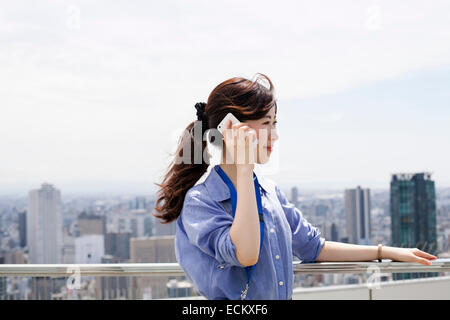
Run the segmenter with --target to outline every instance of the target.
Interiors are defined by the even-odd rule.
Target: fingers
[[[233,125],[231,120],[228,120],[225,126],[224,133],[227,134],[235,133],[237,131],[242,127],[248,127],[248,125],[247,124],[242,122],[238,123],[237,123]]]
[[[432,263],[432,262],[426,259],[417,257],[416,260],[419,263],[425,265],[431,265]]]
[[[437,257],[426,252],[422,251],[418,249],[419,250],[414,251],[414,253],[415,255],[426,259],[433,260],[437,259]]]
[[[237,128],[233,128],[233,129],[237,129],[233,131],[233,137],[235,137],[237,141],[240,141],[237,143],[243,143],[247,145],[251,143],[254,143],[257,139],[256,131],[248,126],[248,125],[243,124]]]
[[[225,140],[231,143],[235,142],[236,137],[239,141],[242,137],[244,142],[255,143],[258,141],[257,137],[257,133],[255,129],[251,128],[247,123],[243,122],[232,124],[232,120],[228,120],[225,126],[225,128],[222,134]]]
[[[234,124],[233,125],[230,119],[225,126],[225,130],[223,131],[223,135],[227,150],[228,150],[231,157],[236,163],[241,164],[245,164],[254,163],[257,158],[257,150],[258,140],[257,131],[250,127],[248,123],[242,122]]]
[[[256,137],[256,131],[250,127],[244,122],[239,123],[232,125],[230,119],[227,123],[225,133],[229,138],[233,137],[238,136],[242,134],[245,136],[250,135],[254,135],[255,137],[252,137],[251,141],[255,140]]]
[[[433,263],[429,260],[433,260],[437,258],[437,257],[434,256],[418,249],[414,249],[412,252],[416,262],[417,262],[424,265],[430,265]]]
[[[241,129],[243,130],[239,131],[239,134],[242,134],[244,138],[244,142],[248,145],[252,144],[253,146],[257,141],[257,137],[256,132],[254,129],[247,127],[242,127]],[[243,128],[245,129],[242,129]]]
[[[234,136],[237,129],[242,126],[246,124],[244,123],[238,123],[233,125],[231,119],[229,119],[226,124],[225,127],[223,134],[227,139],[232,139]]]

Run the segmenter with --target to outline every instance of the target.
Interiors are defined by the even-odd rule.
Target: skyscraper
[[[19,231],[19,239],[20,247],[24,248],[27,244],[26,237],[26,215],[27,215],[26,211],[24,211],[18,213]]]
[[[362,189],[358,185],[356,189],[345,189],[345,203],[346,217],[347,235],[349,243],[358,244],[371,244],[371,228],[370,213],[371,209],[370,200],[370,189]]]
[[[390,194],[391,227],[392,229],[392,246],[411,248],[416,248],[434,254],[437,247],[436,222],[436,212],[435,185],[430,173],[417,173],[413,174],[392,174]],[[437,276],[437,273],[401,273],[393,275],[394,280],[416,278],[420,278],[428,276]]]
[[[29,253],[28,262],[34,264],[54,264],[61,263],[63,243],[62,234],[62,223],[61,200],[61,195],[59,190],[54,188],[51,184],[43,183],[40,189],[33,190],[29,192],[27,216],[27,241],[29,249]]]
[[[291,190],[291,201],[294,205],[296,208],[298,205],[298,188],[294,186]]]
[[[436,220],[436,209],[435,184],[431,177],[431,173],[417,173],[413,174],[393,174],[390,187],[390,202],[392,237],[392,245],[400,247],[417,248],[432,253],[437,249]]]

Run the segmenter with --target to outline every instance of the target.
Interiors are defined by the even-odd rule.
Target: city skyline
[[[147,189],[145,186],[141,188],[130,188],[133,184],[131,181],[130,185],[126,183],[118,187],[108,188],[107,186],[104,188],[96,187],[87,189],[85,184],[81,184],[72,188],[66,189],[53,183],[58,189],[63,190],[61,195],[63,199],[67,197],[69,198],[78,197],[119,197],[132,198],[136,196],[155,198],[157,189],[153,190]],[[373,187],[369,184],[349,181],[348,183],[338,183],[338,186],[334,183],[324,184],[319,182],[305,185],[300,183],[296,184],[287,183],[276,183],[283,190],[288,191],[295,187],[298,189],[299,195],[315,193],[319,194],[324,193],[333,192],[338,193],[343,192],[347,189],[356,187],[358,185],[363,185],[375,192],[389,192],[390,185],[377,187]],[[26,198],[27,192],[31,189],[35,189],[48,182],[35,183],[29,188],[23,191],[22,187],[18,188],[10,188],[0,189],[0,198]],[[450,186],[440,186],[436,185],[436,191],[450,191]],[[394,173],[393,173],[388,176],[391,178]]]
[[[155,200],[148,196],[106,196],[98,198],[92,195],[87,197],[75,196],[62,199],[59,210],[62,220],[63,240],[61,244],[62,264],[86,264],[99,263],[103,264],[126,263],[176,263],[174,248],[175,223],[161,225],[153,215]],[[325,240],[349,243],[355,242],[349,232],[354,234],[349,227],[349,219],[369,228],[360,234],[365,244],[383,243],[391,246],[395,230],[391,223],[394,219],[390,212],[390,192],[370,192],[360,186],[353,186],[357,188],[321,194],[299,192],[295,187],[288,191],[291,196],[289,200],[294,203],[310,223],[318,228]],[[138,298],[150,299],[197,294],[191,282],[184,280],[180,282],[164,277],[140,281],[109,276],[83,280],[82,285],[86,290],[67,291],[67,281],[54,281],[50,287],[47,282],[34,278],[27,282],[23,282],[20,286],[0,284],[0,297],[7,297],[17,299],[65,299],[88,296],[95,299]],[[24,226],[28,229],[40,229],[37,224],[26,220],[30,215],[26,208],[32,208],[33,197],[20,199],[7,199],[0,197],[0,263],[13,264],[32,264],[31,246],[34,242],[22,241]],[[436,200],[440,197],[442,201],[436,201],[436,210],[433,216],[435,223],[428,224],[428,228],[436,228],[435,244],[427,251],[445,258],[450,252],[450,189],[440,195],[436,189]],[[359,274],[340,278],[329,275],[325,277],[316,278],[311,275],[295,275],[296,283],[308,287],[361,283],[364,279]],[[47,183],[41,186],[42,199],[55,198],[45,189],[56,191],[58,203],[60,190]],[[174,293],[172,289],[179,284],[192,289],[186,292]],[[397,173],[394,177],[405,177],[420,176],[424,173]],[[364,208],[364,220],[358,220],[358,203]],[[394,274],[383,278],[383,282],[398,277]],[[54,226],[48,219],[43,229]],[[55,210],[45,210],[49,215]],[[425,173],[426,178],[430,179],[430,173]],[[435,198],[433,190],[430,200]],[[44,205],[51,209],[53,205]],[[434,184],[427,189],[434,189]],[[419,225],[424,223],[419,219]]]

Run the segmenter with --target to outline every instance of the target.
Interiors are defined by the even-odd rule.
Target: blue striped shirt
[[[230,193],[228,187],[216,170],[217,165],[209,167],[203,178],[186,193],[181,213],[176,222],[175,251],[177,261],[202,295],[209,299],[224,299],[239,300],[241,292],[247,282],[246,268],[236,259],[236,249],[229,233],[233,220]],[[291,299],[294,279],[293,266],[293,256],[297,257],[303,262],[314,262],[319,254],[325,242],[318,228],[313,227],[303,216],[302,212],[289,202],[286,196],[272,180],[257,174],[260,186],[264,220],[264,238],[258,261],[253,271],[246,299],[277,300]]]

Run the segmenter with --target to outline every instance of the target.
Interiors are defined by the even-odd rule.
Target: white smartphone
[[[233,125],[240,122],[232,113],[228,113],[219,124],[217,127],[218,131],[223,135],[223,131],[226,127],[227,122],[231,119]],[[258,143],[258,139],[256,137],[254,144]]]
[[[232,121],[232,125],[237,124],[235,123],[240,123],[240,122],[232,113],[228,113],[219,124],[217,127],[218,131],[223,135],[223,131],[225,128],[228,121],[229,120],[231,119]]]

